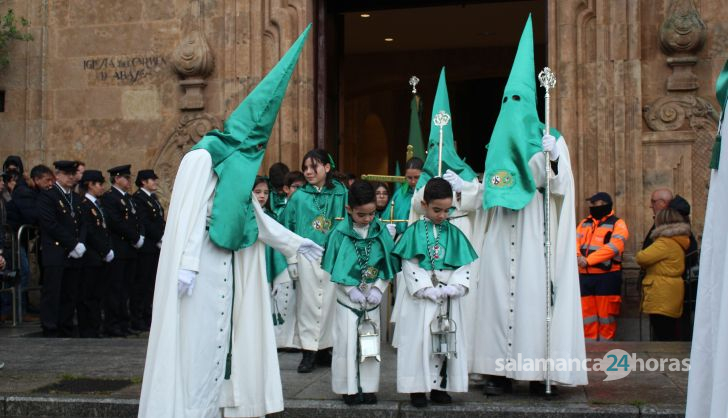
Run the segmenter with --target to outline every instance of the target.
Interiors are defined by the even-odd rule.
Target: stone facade
[[[0,77],[0,89],[6,90],[6,111],[0,114],[0,155],[21,154],[29,167],[40,162],[48,163],[61,158],[83,160],[91,167],[103,169],[124,163],[133,163],[132,169],[153,168],[162,176],[162,195],[168,192],[181,156],[209,129],[216,128],[277,61],[312,19],[311,5],[305,0],[180,0],[158,1],[134,0],[121,2],[114,0],[8,0],[2,6],[30,19],[34,42],[14,44],[11,51],[11,66]],[[264,167],[275,161],[297,162],[313,142],[313,62],[315,37],[311,36],[298,64],[272,134]]]
[[[309,21],[314,21],[320,2],[312,0],[180,0],[158,1],[132,0],[7,0],[2,6],[30,19],[34,42],[13,44],[10,67],[0,77],[0,89],[6,90],[6,110],[0,114],[0,157],[11,153],[25,156],[27,166],[60,158],[81,159],[91,167],[105,168],[127,162],[135,169],[153,167],[163,176],[163,192],[168,192],[181,155],[209,129],[216,127],[279,58]],[[553,122],[567,137],[576,174],[578,214],[585,214],[584,198],[601,189],[614,194],[619,215],[628,220],[632,235],[628,253],[634,253],[651,222],[648,193],[656,187],[669,186],[693,203],[695,231],[701,231],[707,194],[709,152],[716,129],[718,112],[713,83],[728,55],[728,10],[721,0],[548,0],[549,63],[559,79],[553,97]],[[269,144],[264,165],[280,160],[296,168],[304,152],[324,139],[315,140],[317,110],[325,107],[315,99],[314,58],[322,39],[313,31],[292,80]]]

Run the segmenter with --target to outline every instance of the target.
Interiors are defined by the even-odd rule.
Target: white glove
[[[144,236],[140,236],[139,241],[138,239],[137,243],[133,246],[138,249],[142,247],[144,243]]]
[[[158,249],[161,249],[162,247],[162,241],[159,241],[156,245]]]
[[[463,179],[454,172],[449,169],[443,174],[442,178],[450,183],[451,187],[452,187],[453,191],[457,193],[462,191],[463,183]]]
[[[372,305],[376,305],[380,304],[383,295],[380,289],[376,287],[372,287],[366,297],[367,302]]]
[[[422,292],[421,297],[424,298],[430,299],[431,301],[436,302],[440,299],[442,294],[440,288],[430,287],[426,287]]]
[[[348,293],[349,299],[350,299],[352,303],[361,304],[362,304],[366,301],[366,297],[364,295],[358,287],[352,287],[352,288]]]
[[[385,225],[391,237],[394,239],[396,235],[396,225],[393,223],[389,223]]]
[[[549,134],[547,134],[542,137],[542,143],[543,151],[550,153],[550,161],[556,161],[559,157],[559,149],[556,145],[556,138]]]
[[[447,285],[441,288],[441,290],[443,297],[459,298],[465,294],[465,290],[464,286],[457,284],[452,285]]]
[[[110,250],[106,256],[104,257],[104,261],[108,263],[112,261],[113,260],[115,255],[113,250]]]
[[[82,243],[78,243],[74,248],[69,254],[70,259],[71,258],[78,259],[82,258],[84,253],[85,253],[86,249],[85,245]]]
[[[319,259],[323,256],[324,249],[310,239],[304,238],[301,244],[298,249],[298,253],[302,255],[308,260],[313,262]]]
[[[178,296],[182,297],[186,295],[191,295],[195,284],[194,283],[197,272],[190,270],[180,269],[178,273]]]
[[[288,264],[287,268],[289,275],[293,280],[297,280],[299,276],[298,274],[298,270],[297,263],[290,263],[292,264]]]

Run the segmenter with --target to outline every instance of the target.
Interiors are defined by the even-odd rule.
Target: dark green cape
[[[379,279],[384,280],[391,280],[400,269],[398,260],[391,255],[394,243],[383,223],[377,219],[373,220],[369,227],[367,238],[362,238],[353,228],[352,219],[348,218],[347,220],[339,223],[329,237],[321,265],[322,269],[330,273],[332,282],[347,286],[358,286],[362,278],[361,269],[354,244],[363,252],[370,240],[372,242],[368,265],[374,267],[378,270],[376,277],[366,279],[366,283],[372,283]]]
[[[321,246],[325,246],[328,235],[338,222],[334,218],[347,216],[345,208],[347,200],[347,190],[340,182],[332,180],[334,187],[330,189],[324,186],[319,193],[314,186],[307,184],[297,190],[292,196],[280,217],[281,224],[290,230],[301,236],[312,240]],[[314,222],[320,215],[313,200],[318,194],[318,201],[324,211],[324,217],[331,224],[327,225],[318,225],[318,229],[314,227]]]
[[[455,270],[474,261],[477,255],[470,242],[460,229],[445,220],[442,224],[441,235],[439,245],[444,250],[444,255],[435,261],[435,270]],[[407,228],[396,245],[392,253],[402,260],[408,260],[414,258],[419,259],[419,266],[426,270],[431,271],[432,267],[428,252],[427,238],[425,228],[433,228],[432,222],[428,220],[419,220]],[[434,230],[429,230],[430,244],[434,244]]]

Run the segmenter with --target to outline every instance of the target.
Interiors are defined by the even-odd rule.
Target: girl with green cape
[[[337,218],[346,217],[345,207],[348,190],[339,182],[332,178],[333,160],[324,149],[314,149],[303,155],[302,168],[307,184],[294,193],[281,215],[281,223],[290,230],[301,236],[312,240],[323,247],[331,230],[336,226]],[[298,373],[308,373],[314,370],[316,361],[323,364],[328,362],[328,353],[322,351],[332,348],[333,309],[335,304],[335,289],[328,272],[322,270],[318,260],[312,262],[305,258],[296,256],[288,259],[288,270],[291,277],[298,282],[296,287],[297,307],[297,334],[303,350],[303,357],[298,369]],[[317,353],[322,350],[317,359]]]

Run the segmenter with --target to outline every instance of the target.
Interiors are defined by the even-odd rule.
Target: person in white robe
[[[182,160],[174,185],[157,274],[152,323],[147,352],[138,416],[154,418],[249,417],[265,415],[283,410],[283,399],[266,275],[265,244],[290,257],[298,253],[312,259],[319,258],[324,250],[312,242],[297,236],[266,215],[251,194],[254,180],[288,83],[304,43],[309,26],[281,60],[227,119],[224,131],[212,130]]]
[[[587,371],[572,365],[585,359],[585,354],[576,253],[574,202],[574,186],[568,149],[563,138],[554,128],[547,136],[536,112],[536,94],[532,28],[529,16],[504,93],[503,104],[490,141],[485,169],[483,207],[476,229],[484,236],[481,252],[476,306],[478,322],[475,328],[472,372],[490,376],[485,386],[485,394],[496,395],[510,390],[512,379],[532,382],[531,390],[536,393],[544,393],[542,383],[546,378],[546,367],[519,369],[517,359],[547,362],[551,384],[587,385]],[[544,193],[547,180],[550,184],[550,222],[552,294],[547,297],[544,233]],[[546,301],[551,304],[552,318],[549,351],[546,346]],[[551,165],[551,178],[546,179],[546,163]],[[550,151],[550,163],[542,151]],[[568,367],[555,367],[565,363]]]
[[[724,213],[728,205],[728,149],[722,149],[723,137],[728,138],[728,122],[726,116],[728,105],[728,60],[716,82],[717,101],[723,106],[717,139],[714,146],[711,164],[712,171],[702,244],[694,329],[690,359],[690,369],[688,381],[686,418],[722,418],[728,416],[728,357],[728,315],[726,311],[728,304],[728,242],[725,235],[728,230],[728,221]]]

